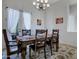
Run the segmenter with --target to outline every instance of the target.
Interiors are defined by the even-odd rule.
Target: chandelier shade
[[[40,10],[44,10],[49,7],[50,7],[50,3],[49,5],[48,0],[36,0],[36,2],[33,2],[33,4],[35,7],[36,8]]]

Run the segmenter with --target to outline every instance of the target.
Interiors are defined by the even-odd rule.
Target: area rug
[[[59,47],[59,51],[57,52],[56,53],[54,48],[52,51],[53,53],[52,57],[51,54],[50,47],[46,47],[46,53],[47,59],[77,59],[77,48],[73,46],[65,44],[60,44]],[[38,52],[37,55],[37,59],[45,59],[44,56],[44,51],[42,49],[39,54]],[[33,56],[34,58],[33,52],[32,54],[32,58],[30,59],[34,59]]]
[[[55,47],[52,51],[53,53],[52,57],[51,54],[50,47],[48,45],[46,48],[46,58],[49,59],[77,59],[77,47],[75,47],[65,44],[60,44],[59,47],[59,51],[57,52],[55,52]],[[38,53],[36,53],[36,59],[41,59],[45,59],[44,56],[44,51],[42,50]],[[14,55],[13,56],[12,54],[11,59],[21,59],[21,58],[20,54],[18,57],[17,54]],[[6,59],[6,50],[3,50],[2,55],[2,59]],[[34,56],[35,56],[33,50],[31,53],[31,58],[30,59],[34,59],[35,59]],[[26,59],[29,59],[29,57],[29,53],[28,53],[27,53],[26,57]],[[29,48],[28,50],[27,48],[27,51],[28,52]]]
[[[60,44],[59,49],[59,51],[58,52],[54,52],[54,55],[50,58],[53,59],[77,59],[77,48],[70,45],[64,44]]]

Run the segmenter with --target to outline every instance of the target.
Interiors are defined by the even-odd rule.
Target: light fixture
[[[48,5],[47,3],[47,7],[50,7],[49,3]]]
[[[45,3],[49,2],[47,1],[49,0],[45,0]]]
[[[43,3],[43,0],[41,0],[41,3]]]
[[[43,4],[43,6],[46,6],[46,4]]]
[[[33,2],[33,4],[35,7],[36,8],[40,10],[44,10],[49,7],[50,7],[50,3],[49,5],[48,0],[36,0],[36,2]]]
[[[40,0],[36,0],[38,1]]]
[[[37,6],[39,6],[39,3],[37,3]]]
[[[34,3],[33,1],[33,5],[36,5],[35,1]]]
[[[36,6],[37,9],[40,9],[38,8],[40,7]]]

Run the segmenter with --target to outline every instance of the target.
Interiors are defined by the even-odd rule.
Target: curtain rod
[[[19,9],[20,12],[23,12],[23,10]],[[8,6],[4,8],[10,8]]]
[[[23,10],[19,9],[20,12],[23,12]],[[9,8],[7,5],[5,8]],[[31,14],[33,13],[31,12],[30,12]]]

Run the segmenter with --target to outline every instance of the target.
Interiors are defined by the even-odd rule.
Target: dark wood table
[[[27,45],[34,44],[35,40],[35,36],[33,35],[29,36],[17,36],[17,44],[18,42],[21,46],[21,52],[22,50],[21,55],[22,59],[26,59],[26,49]],[[51,34],[48,34],[47,37],[48,39],[51,38]]]

